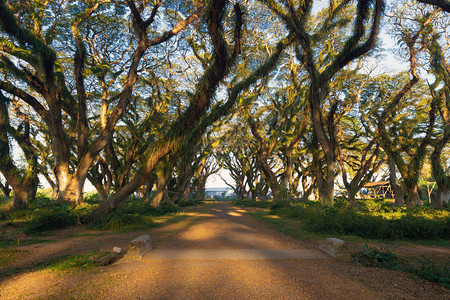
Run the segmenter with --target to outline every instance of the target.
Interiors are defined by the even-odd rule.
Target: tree
[[[363,126],[354,119],[346,122],[349,127],[341,128],[344,136],[341,140],[338,149],[338,159],[341,169],[341,173],[344,186],[347,191],[347,196],[350,203],[354,204],[356,199],[356,195],[367,182],[371,181],[374,175],[378,172],[385,162],[386,158],[382,153],[380,144],[376,140],[376,136],[369,136],[364,130]]]
[[[291,34],[295,35],[297,42],[297,58],[303,65],[309,76],[309,89],[308,93],[312,124],[317,141],[324,153],[326,165],[326,169],[316,168],[320,200],[324,203],[329,204],[333,202],[334,193],[335,165],[334,132],[327,132],[327,126],[323,113],[323,104],[329,93],[330,89],[329,85],[334,76],[349,63],[365,54],[374,47],[379,30],[381,16],[385,2],[381,0],[371,1],[358,1],[356,6],[355,19],[353,23],[351,34],[345,38],[340,47],[335,51],[333,47],[327,48],[320,47],[318,43],[324,44],[324,37],[333,33],[333,28],[342,30],[351,21],[344,11],[352,5],[351,1],[330,2],[330,6],[325,9],[324,17],[316,28],[307,25],[311,18],[311,10],[314,1],[304,1],[298,4],[291,1],[286,1],[285,5],[281,6],[276,1],[263,1],[283,20]],[[371,5],[375,6],[371,11]],[[370,21],[370,27],[366,27]],[[312,33],[311,29],[315,29]]]
[[[230,176],[234,180],[234,184],[228,182],[221,178],[227,185],[231,187],[239,200],[249,197],[251,192],[252,199],[256,200],[259,175],[259,170],[256,163],[255,151],[254,146],[251,142],[251,137],[248,129],[246,126],[242,127],[240,123],[244,121],[236,117],[237,122],[223,135],[221,142],[215,152],[215,157],[221,167],[229,171]],[[229,123],[234,122],[234,120],[230,120]]]
[[[106,122],[96,138],[89,142],[89,127],[87,123],[87,98],[84,74],[86,48],[78,27],[100,9],[117,12],[125,19],[127,13],[122,3],[114,3],[106,0],[99,2],[80,3],[74,6],[67,2],[55,6],[53,2],[38,3],[26,2],[26,12],[20,16],[29,22],[23,21],[19,24],[12,11],[18,10],[21,14],[20,8],[7,5],[4,1],[0,1],[0,24],[4,34],[0,50],[8,55],[1,55],[1,67],[34,92],[29,93],[23,89],[8,82],[0,81],[0,89],[21,99],[35,110],[46,124],[49,131],[54,162],[54,169],[58,193],[57,200],[64,202],[77,203],[81,201],[82,190],[89,170],[98,155],[111,141],[115,126],[118,122],[132,100],[133,88],[139,77],[139,71],[148,48],[164,43],[199,18],[204,7],[203,3],[199,3],[190,16],[177,22],[172,29],[162,32],[149,32],[161,5],[157,0],[146,19],[140,15],[148,8],[145,1],[136,6],[134,1],[126,1],[126,5],[132,17],[133,23],[131,27],[134,31],[129,33],[133,38],[131,44],[134,48],[131,56],[123,57],[128,63],[126,74],[114,108],[109,114]],[[73,76],[75,83],[74,94],[68,88],[66,77],[62,70],[63,63],[51,45],[54,40],[55,28],[59,23],[59,18],[48,18],[43,14],[62,7],[68,12],[68,18],[62,21],[70,24],[75,44]],[[77,164],[73,171],[70,167],[71,151],[71,132],[76,132]],[[24,64],[16,64],[8,57],[13,57]],[[44,23],[49,19],[54,21],[50,24]],[[55,15],[59,16],[61,12],[56,10]],[[64,123],[69,116],[69,124]]]
[[[439,134],[433,144],[434,148],[431,154],[432,173],[438,187],[438,190],[433,202],[433,206],[437,207],[441,207],[443,203],[449,203],[450,199],[450,175],[446,173],[444,166],[445,163],[442,158],[443,149],[450,143],[450,64],[446,61],[443,50],[437,41],[438,36],[435,34],[428,46],[430,54],[432,71],[436,77],[435,83],[429,86],[430,88],[430,93],[437,107],[437,110],[442,120],[442,127]],[[442,82],[443,84],[442,88],[436,92],[437,85]]]
[[[213,1],[207,9],[207,20],[209,33],[214,50],[213,58],[210,64],[199,81],[195,92],[190,100],[190,104],[187,108],[171,125],[164,137],[153,145],[143,166],[136,177],[125,185],[118,191],[101,204],[92,216],[92,221],[103,215],[107,215],[111,212],[130,194],[142,185],[153,171],[158,162],[170,152],[180,150],[194,131],[198,123],[204,115],[220,82],[227,73],[230,67],[236,59],[239,52],[240,42],[240,30],[242,23],[242,14],[238,5],[235,6],[236,20],[234,48],[230,55],[223,38],[222,15],[225,5],[225,1]],[[203,133],[211,121],[204,126]],[[140,18],[137,14],[135,18]]]
[[[13,209],[22,210],[27,208],[29,201],[34,199],[38,185],[38,168],[36,151],[30,140],[30,123],[26,116],[21,113],[17,106],[18,114],[23,117],[23,121],[16,129],[12,126],[9,119],[8,104],[12,101],[4,96],[0,90],[0,171],[6,179],[7,183],[11,185],[14,193],[12,205]],[[15,164],[12,158],[12,153],[10,146],[9,135],[16,141],[23,152],[26,160],[26,168],[23,170]]]
[[[410,85],[414,80],[414,77],[410,80],[403,78],[404,86],[400,91],[396,91],[396,87],[400,85],[394,80],[390,83],[385,80],[376,83],[378,87],[381,91],[374,94],[370,93],[371,88],[369,86],[366,92],[372,94],[373,99],[385,99],[384,101],[377,104],[373,102],[367,102],[367,96],[363,95],[365,106],[372,106],[370,114],[371,121],[375,128],[377,138],[388,156],[391,170],[391,176],[395,176],[397,167],[401,175],[408,193],[414,205],[420,205],[420,198],[418,192],[417,185],[421,169],[427,153],[427,148],[432,139],[435,120],[436,105],[434,101],[429,102],[424,86],[413,91]],[[402,205],[403,201],[402,197],[405,191],[400,190],[391,179],[391,182],[396,190],[396,205]],[[385,75],[384,79],[390,80]],[[389,87],[394,90],[388,91]]]

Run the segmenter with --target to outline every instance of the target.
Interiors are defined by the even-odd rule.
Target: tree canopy
[[[162,201],[185,201],[192,196],[203,198],[207,178],[221,168],[227,169],[235,182],[227,182],[239,196],[266,199],[271,193],[274,202],[305,198],[314,193],[323,204],[332,205],[340,185],[351,203],[366,182],[389,177],[399,205],[408,202],[420,205],[419,183],[424,165],[429,162],[438,188],[434,202],[437,207],[450,199],[449,149],[450,131],[449,1],[400,1],[386,3],[382,0],[280,1],[265,0],[255,1],[196,0],[182,1],[65,1],[10,1],[0,0],[0,171],[3,177],[2,191],[14,190],[14,207],[21,210],[35,196],[40,176],[48,181],[55,201],[75,205],[83,203],[83,188],[88,179],[95,187],[102,201],[90,220],[107,216],[134,192],[142,192],[144,200],[157,207]],[[395,74],[383,72],[378,65],[386,54],[382,46],[389,33],[396,41],[397,60],[409,65]]]

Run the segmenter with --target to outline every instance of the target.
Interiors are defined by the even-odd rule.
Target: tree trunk
[[[450,202],[450,189],[445,187],[446,186],[438,186],[438,190],[434,198],[433,199],[433,203],[432,203],[434,208],[441,208],[443,204],[446,204],[448,206]]]
[[[389,173],[389,180],[392,188],[394,192],[394,196],[395,200],[394,205],[397,206],[402,206],[404,203],[404,199],[405,189],[403,185],[399,185],[397,180],[395,163],[394,162],[392,158],[388,158]]]
[[[191,188],[189,184],[186,184],[183,190],[183,192],[182,196],[180,200],[180,202],[188,202],[191,194]]]
[[[13,197],[12,206],[13,210],[24,210],[28,208],[29,201],[29,197],[30,195],[28,189],[18,188],[16,188],[13,193]]]
[[[96,190],[99,197],[99,201],[102,202],[106,200],[108,194],[102,184],[96,181],[97,182],[92,182]]]
[[[290,190],[292,189],[293,173],[293,160],[292,156],[293,150],[294,149],[290,148],[286,151],[285,156],[285,170],[283,174],[282,181],[282,185],[289,189]]]
[[[303,175],[302,178],[302,185],[303,193],[301,201],[306,202],[309,200],[309,197],[314,189],[314,188],[316,185],[316,180],[317,179],[313,178],[311,183],[308,186],[307,180],[307,176]]]
[[[155,180],[153,176],[147,181],[147,183],[145,185],[145,189],[144,194],[142,200],[145,202],[150,202],[150,199],[152,191],[154,186]]]
[[[5,185],[4,185],[0,183],[0,187],[2,194],[3,192],[4,198],[6,201],[10,196],[11,190],[10,186],[8,182],[6,182]]]
[[[326,180],[324,181],[325,185],[320,188],[319,189],[319,199],[323,204],[328,205],[333,205],[334,195],[334,176],[335,178],[334,171],[334,166],[330,167],[331,166],[327,166],[327,168],[333,170],[327,176]]]
[[[352,203],[352,205],[356,204],[356,195],[360,189],[354,188],[354,186],[350,186],[348,190],[347,188],[348,199],[351,205]]]
[[[198,183],[196,187],[196,198],[201,201],[205,200],[205,193],[206,179],[208,179],[204,176],[200,176],[199,180],[198,178]]]
[[[258,189],[255,188],[251,189],[251,197],[252,201],[256,201],[257,199],[257,190]]]
[[[277,189],[276,188],[274,189],[271,188],[272,194],[272,200],[274,204],[275,204],[281,201],[282,199],[283,201],[281,192]]]
[[[84,174],[84,178],[77,178],[77,173],[73,175],[67,174],[63,174],[65,175],[59,177],[58,180],[60,188],[58,189],[57,202],[62,203],[71,204],[69,205],[75,206],[83,203],[83,188],[87,173]],[[62,179],[62,182],[59,181]]]
[[[408,192],[411,199],[411,203],[415,206],[420,206],[421,204],[420,196],[418,190],[418,188],[416,184],[412,185],[410,185],[406,187]]]
[[[157,180],[156,189],[151,201],[151,206],[154,207],[159,207],[161,203],[161,202],[164,198],[166,186],[172,170],[168,168],[162,168],[164,169],[158,171],[157,174]]]

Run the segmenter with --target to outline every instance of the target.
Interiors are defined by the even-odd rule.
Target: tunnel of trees
[[[423,181],[437,182],[432,204],[439,208],[450,199],[450,1],[387,1],[379,0],[281,1],[261,0],[113,1],[67,0],[0,1],[0,155],[1,191],[6,197],[11,195],[13,209],[26,209],[44,178],[52,188],[54,201],[75,206],[83,203],[83,188],[88,180],[96,189],[101,201],[91,220],[110,214],[128,197],[139,190],[143,200],[156,207],[163,201],[178,202],[194,197],[204,198],[207,177],[221,169],[227,169],[235,183],[229,182],[238,198],[266,199],[270,193],[273,202],[295,199],[302,201],[313,195],[325,205],[333,205],[337,186],[344,190],[346,199],[353,204],[363,185],[376,179],[389,181],[395,193],[395,205],[422,205],[418,185]],[[385,60],[394,56],[390,71]]]

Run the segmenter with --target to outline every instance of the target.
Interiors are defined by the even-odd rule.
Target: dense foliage
[[[450,197],[450,115],[449,14],[446,6],[426,1],[341,0],[337,1],[187,1],[10,1],[0,0],[0,188],[6,199],[12,194],[12,211],[41,207],[38,214],[29,216],[34,231],[80,223],[108,221],[112,229],[124,224],[149,222],[148,216],[173,207],[187,205],[194,199],[203,200],[208,177],[221,169],[227,169],[234,182],[227,182],[239,199],[271,200],[275,209],[291,199],[316,198],[323,206],[288,208],[303,215],[311,228],[326,230],[334,223],[336,231],[372,237],[393,238],[440,237],[449,232],[439,222],[418,214],[392,208],[392,214],[404,215],[388,219],[381,215],[366,215],[357,205],[368,182],[388,180],[396,206],[422,206],[426,198],[435,208],[446,204]],[[44,177],[51,189],[51,202],[40,202],[37,190]],[[95,187],[99,198],[95,206],[82,196],[87,181]],[[382,48],[389,39],[395,39],[390,47],[396,54],[388,72],[383,62],[392,56]],[[127,212],[131,197],[139,209]],[[420,190],[424,183],[434,184],[425,194]],[[0,218],[8,219],[16,213],[0,212]],[[341,207],[337,194],[344,196],[347,204]]]

